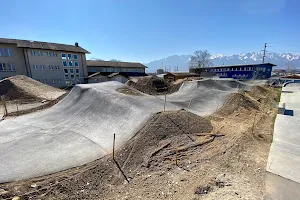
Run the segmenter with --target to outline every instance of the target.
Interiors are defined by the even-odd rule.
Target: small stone
[[[3,195],[8,193],[9,192],[3,189],[0,189],[0,195]]]
[[[91,183],[87,182],[86,185],[89,185]]]
[[[37,184],[33,183],[35,184],[31,184],[32,189],[33,188],[37,187]]]
[[[13,200],[20,200],[20,197],[16,196],[11,199]]]

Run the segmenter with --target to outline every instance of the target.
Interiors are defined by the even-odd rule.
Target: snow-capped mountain
[[[214,66],[228,65],[243,64],[248,64],[261,63],[262,61],[263,54],[259,52],[253,52],[251,53],[244,53],[229,55],[220,54],[212,55],[211,58],[213,62]],[[186,71],[188,70],[190,55],[175,55],[169,57],[158,60],[153,61],[147,64],[149,72],[153,72],[160,68],[165,68],[165,66],[172,71],[177,67],[179,71]],[[268,53],[265,58],[265,62],[269,62],[277,65],[276,68],[284,68],[286,62],[291,62],[295,68],[300,68],[300,55],[297,55],[289,53]]]

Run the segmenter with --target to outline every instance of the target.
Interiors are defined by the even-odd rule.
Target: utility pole
[[[262,62],[263,64],[266,56],[266,53],[267,43],[265,43],[263,53],[263,58]]]

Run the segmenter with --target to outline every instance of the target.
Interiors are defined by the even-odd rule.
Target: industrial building
[[[81,47],[77,42],[73,45],[60,44],[54,43],[35,41],[2,38],[1,38],[0,39],[0,80],[11,76],[20,75],[25,75],[41,82],[57,87],[63,87],[74,84],[84,82],[84,77],[87,77],[88,74],[85,54],[89,52]]]
[[[163,78],[166,80],[170,82],[177,81],[175,80],[182,79],[192,77],[200,77],[200,75],[195,73],[183,72],[169,72],[165,74],[164,73]]]
[[[140,63],[130,62],[118,62],[112,61],[92,60],[87,60],[88,73],[91,74],[97,72],[115,72],[113,73],[121,72],[125,72],[132,75],[137,75],[144,74],[147,67],[144,65]]]
[[[251,64],[235,65],[221,66],[217,66],[205,68],[192,68],[191,67],[190,72],[200,74],[202,78],[203,77],[209,77],[216,76],[220,78],[225,78],[242,79],[267,79],[271,77],[272,67],[277,66],[271,63],[263,63],[261,64]]]
[[[135,77],[148,76],[145,72],[146,66],[140,63],[128,62],[103,61],[101,60],[87,60],[88,75],[87,82],[90,83],[95,83],[109,81],[117,81],[125,84],[130,77]]]

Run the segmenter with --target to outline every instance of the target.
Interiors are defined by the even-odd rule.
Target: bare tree
[[[287,72],[291,74],[293,74],[295,68],[292,62],[290,61],[289,61],[285,63],[285,67],[286,71]]]
[[[189,66],[191,68],[200,68],[209,67],[213,65],[213,63],[211,59],[210,60],[211,54],[206,50],[198,50],[196,51],[195,51],[193,55],[192,55],[190,59]]]

